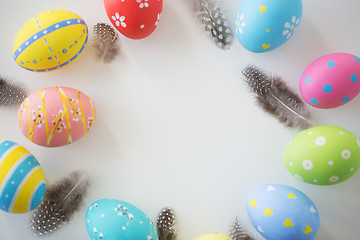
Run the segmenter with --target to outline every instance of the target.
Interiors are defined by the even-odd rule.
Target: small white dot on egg
[[[37,35],[36,35],[32,38],[36,40],[38,37]]]
[[[313,182],[318,182],[318,180],[314,179]]]
[[[289,164],[292,168],[293,164],[291,161]]]
[[[72,22],[68,21],[67,20],[67,24],[70,24]]]
[[[309,134],[307,135],[312,135],[313,133],[313,131],[311,131],[307,133]]]
[[[121,228],[124,230],[126,230],[126,227],[124,226]]]
[[[354,169],[355,168],[351,168],[350,171],[352,172]]]
[[[103,214],[100,216],[104,218],[105,216],[105,214]]]
[[[138,222],[141,224],[143,224],[143,221]]]
[[[140,28],[142,29],[146,26],[143,25],[141,25]]]
[[[344,132],[339,132],[340,135],[344,135]]]

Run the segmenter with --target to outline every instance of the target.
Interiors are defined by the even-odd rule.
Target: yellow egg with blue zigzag
[[[29,20],[18,33],[15,39],[15,43],[13,46],[13,58],[19,65],[25,69],[36,72],[46,72],[58,69],[74,61],[83,51],[86,45],[88,37],[88,30],[85,21],[78,15],[70,11],[62,9],[55,9],[43,12]]]
[[[28,150],[14,142],[0,139],[0,209],[6,212],[13,213],[25,213],[34,210],[41,202],[45,194],[46,185],[45,182],[45,177],[43,171],[38,162],[35,158]]]

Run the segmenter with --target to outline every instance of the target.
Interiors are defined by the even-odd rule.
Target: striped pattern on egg
[[[49,87],[35,92],[25,99],[20,106],[18,113],[18,121],[20,129],[24,135],[31,141],[38,145],[48,147],[57,147],[66,145],[74,142],[86,134],[91,128],[95,120],[96,111],[93,103],[89,97],[80,91],[71,88],[63,87]]]
[[[15,39],[15,43],[13,46],[13,58],[20,66],[28,70],[36,72],[45,72],[58,69],[74,61],[83,51],[87,42],[88,36],[88,30],[85,21],[79,16],[71,11],[60,9],[44,11],[28,21],[18,33]]]
[[[44,196],[46,186],[44,173],[38,162],[30,152],[23,147],[14,142],[0,139],[0,209],[10,213],[25,213],[34,210],[41,202]]]

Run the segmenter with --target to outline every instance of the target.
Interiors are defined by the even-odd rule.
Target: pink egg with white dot
[[[307,66],[300,79],[300,92],[304,100],[309,104],[317,108],[326,109],[335,108],[343,105],[350,101],[357,96],[360,91],[360,58],[354,55],[346,53],[335,53],[326,55],[317,59]]]

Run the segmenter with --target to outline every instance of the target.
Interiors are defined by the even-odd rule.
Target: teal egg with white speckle
[[[101,199],[91,204],[86,213],[86,225],[88,233],[91,239],[96,240],[139,240],[158,240],[158,235],[154,225],[147,215],[139,209],[129,203],[123,201],[112,199]]]

